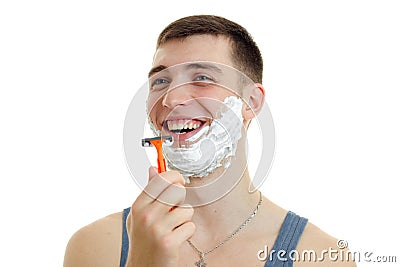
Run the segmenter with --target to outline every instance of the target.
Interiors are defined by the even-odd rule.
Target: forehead
[[[228,39],[224,36],[202,35],[195,35],[182,39],[176,39],[168,41],[160,46],[155,53],[153,61],[153,68],[161,65],[168,67],[187,62],[200,61],[209,61],[223,64],[234,67],[231,57],[231,45]]]

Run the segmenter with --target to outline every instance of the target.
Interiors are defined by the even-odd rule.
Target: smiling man
[[[99,220],[79,230],[70,240],[65,255],[64,266],[121,266],[130,267],[229,266],[356,266],[353,262],[330,257],[325,251],[333,250],[346,251],[338,249],[336,240],[305,219],[272,203],[258,191],[250,192],[251,178],[247,170],[246,147],[246,130],[251,120],[257,117],[264,104],[264,89],[262,85],[263,62],[258,47],[244,28],[237,24],[221,17],[203,15],[183,18],[172,23],[160,34],[149,77],[149,91],[147,103],[149,121],[156,135],[171,135],[174,140],[172,145],[163,147],[170,171],[158,174],[154,168],[149,169],[149,182],[130,208]],[[316,257],[300,257],[306,251]]]

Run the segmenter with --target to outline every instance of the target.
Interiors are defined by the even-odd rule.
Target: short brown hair
[[[263,63],[262,57],[259,48],[245,28],[236,23],[222,17],[210,15],[196,15],[182,18],[171,23],[162,31],[157,40],[157,48],[168,41],[174,39],[182,39],[194,35],[209,34],[218,36],[219,35],[227,37],[232,43],[231,47],[232,47],[231,55],[236,68],[240,70],[255,82],[262,83]]]

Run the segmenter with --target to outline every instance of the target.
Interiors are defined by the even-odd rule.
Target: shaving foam
[[[204,126],[198,133],[186,140],[189,145],[183,147],[163,146],[163,151],[167,160],[169,168],[179,171],[185,178],[186,182],[190,183],[189,178],[196,177],[200,178],[208,175],[213,172],[218,168],[223,166],[227,169],[230,165],[231,157],[235,155],[238,141],[241,137],[242,121],[242,100],[235,96],[230,96],[225,98],[220,110],[216,113],[217,117],[213,119],[212,123],[208,126]]]

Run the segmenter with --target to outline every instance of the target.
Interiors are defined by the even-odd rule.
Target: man
[[[262,58],[257,46],[245,29],[235,23],[220,17],[203,15],[183,18],[170,24],[160,35],[149,76],[148,116],[154,130],[158,135],[170,135],[174,137],[174,144],[164,150],[171,170],[158,174],[154,168],[149,168],[149,183],[130,208],[99,220],[79,230],[70,240],[65,255],[64,266],[124,266],[128,267],[157,266],[169,267],[182,266],[303,266],[356,266],[352,261],[330,259],[325,251],[337,248],[337,240],[325,233],[305,219],[283,209],[262,196],[258,191],[250,193],[251,179],[246,167],[245,146],[245,132],[250,122],[260,111],[264,103],[264,89],[262,85]],[[292,263],[296,255],[301,256],[303,251],[313,250],[315,258],[299,257]],[[193,161],[192,155],[199,152],[202,156]],[[253,83],[242,82],[249,78]],[[267,247],[269,251],[260,251]]]

